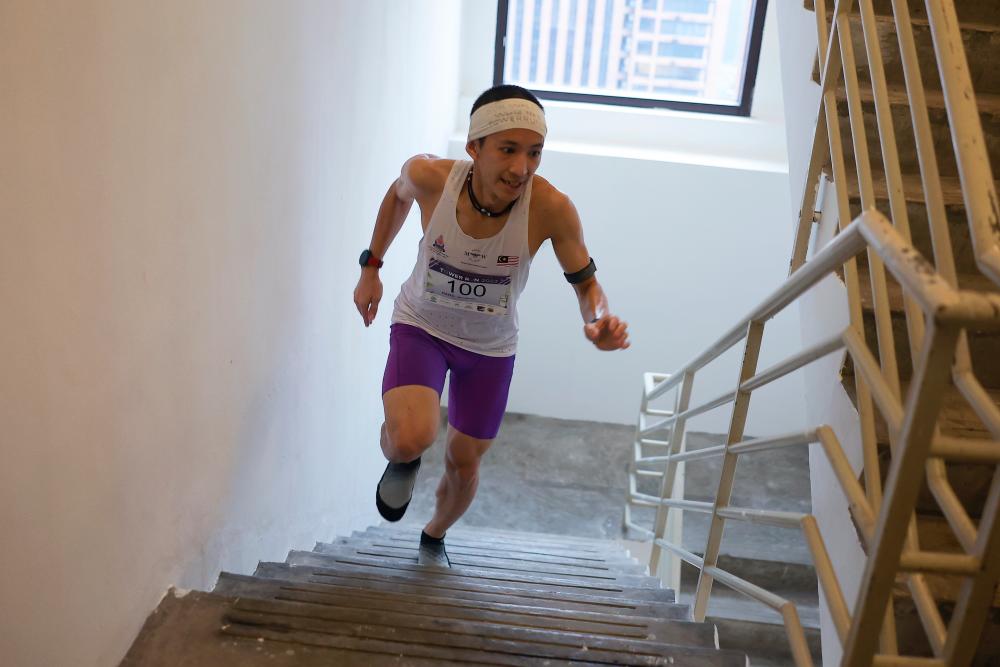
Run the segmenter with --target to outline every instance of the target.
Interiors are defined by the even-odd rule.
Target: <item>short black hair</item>
[[[481,94],[476,100],[471,108],[470,115],[476,111],[480,107],[490,103],[505,99],[524,99],[532,102],[544,111],[544,108],[535,95],[525,88],[511,84],[503,84],[492,87]]]

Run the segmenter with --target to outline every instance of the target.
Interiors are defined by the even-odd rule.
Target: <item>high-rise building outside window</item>
[[[494,83],[514,83],[528,88],[541,98],[648,107],[655,107],[749,116],[758,63],[767,0],[499,0]]]

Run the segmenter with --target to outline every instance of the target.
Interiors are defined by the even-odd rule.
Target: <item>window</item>
[[[663,4],[662,8],[665,11],[704,14],[708,14],[713,3],[712,0],[663,0]]]
[[[515,83],[531,90],[541,98],[619,105],[666,108],[749,116],[758,63],[767,0],[512,0],[499,0],[494,83]],[[651,72],[659,79],[690,82],[684,85],[662,84],[649,89]],[[656,34],[666,37],[657,43]]]
[[[657,48],[657,55],[661,57],[669,57],[699,59],[703,58],[705,51],[705,47],[696,45],[684,44],[673,42],[660,42]]]
[[[709,24],[705,23],[697,23],[680,20],[662,20],[660,23],[659,33],[662,35],[674,35],[685,36],[704,37],[708,35]]]

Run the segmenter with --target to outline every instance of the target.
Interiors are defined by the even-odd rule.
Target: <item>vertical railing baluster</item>
[[[704,553],[702,569],[699,574],[693,613],[694,621],[704,621],[712,586],[712,578],[704,572],[706,567],[716,567],[724,530],[725,519],[718,514],[718,510],[729,505],[739,455],[728,452],[728,448],[742,440],[748,412],[751,393],[740,388],[742,383],[755,375],[764,329],[764,322],[752,321],[748,325],[743,357],[736,387],[736,393],[726,443],[727,450],[724,456],[718,489],[716,494],[707,542]]]

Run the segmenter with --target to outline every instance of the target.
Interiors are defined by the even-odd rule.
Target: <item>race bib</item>
[[[429,259],[424,294],[424,298],[428,301],[449,307],[496,315],[506,315],[511,291],[511,277],[507,275],[485,275],[457,269],[437,259]]]

